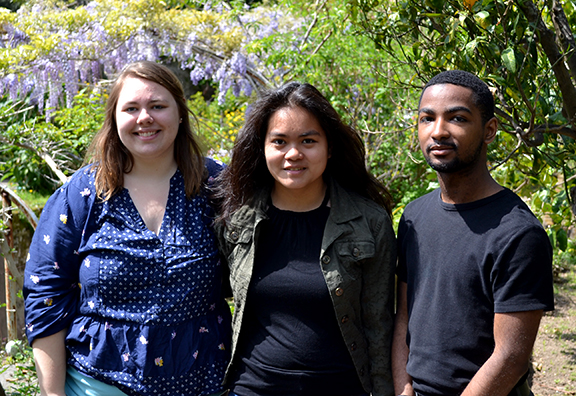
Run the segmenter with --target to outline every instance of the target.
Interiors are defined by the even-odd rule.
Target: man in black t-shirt
[[[487,145],[494,140],[497,130],[493,98],[486,84],[470,73],[459,71],[447,71],[436,76],[423,88],[418,111],[418,135],[421,149],[428,163],[437,173],[440,188],[409,204],[403,214],[398,231],[398,301],[392,353],[395,390],[398,395],[465,395],[530,395],[526,381],[529,361],[543,311],[553,310],[552,249],[545,231],[530,210],[517,195],[497,183],[491,176],[486,164]]]

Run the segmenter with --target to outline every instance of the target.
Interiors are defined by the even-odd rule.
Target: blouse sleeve
[[[86,185],[79,188],[78,177],[73,176],[73,180],[60,188],[50,197],[41,214],[40,220],[31,242],[25,269],[24,286],[26,333],[31,346],[36,337],[46,337],[67,328],[74,317],[78,308],[79,290],[78,280],[80,259],[78,252],[81,243],[86,216],[93,193]]]

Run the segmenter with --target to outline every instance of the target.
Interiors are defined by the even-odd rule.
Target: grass
[[[9,188],[13,190],[29,207],[36,211],[38,209],[43,207],[48,199],[50,195],[46,195],[35,192],[32,190],[26,190],[17,186],[12,183],[8,182]]]

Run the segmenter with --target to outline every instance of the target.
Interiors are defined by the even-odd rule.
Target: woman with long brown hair
[[[42,395],[191,395],[221,394],[223,374],[229,359],[230,312],[221,292],[221,268],[211,224],[213,215],[206,193],[207,183],[220,172],[220,165],[202,156],[191,129],[188,110],[180,82],[168,68],[152,62],[138,62],[125,67],[113,86],[106,107],[106,118],[89,151],[90,164],[78,171],[47,201],[31,245],[25,275],[26,325],[28,339],[33,348]]]

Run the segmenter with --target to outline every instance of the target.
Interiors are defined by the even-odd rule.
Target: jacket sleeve
[[[80,260],[78,252],[82,239],[87,210],[94,191],[87,187],[79,189],[77,185],[70,182],[60,188],[50,197],[41,214],[40,220],[31,242],[25,269],[23,293],[25,300],[25,320],[27,337],[30,344],[38,337],[46,337],[67,328],[78,310],[79,288],[78,281]]]
[[[389,396],[394,394],[391,366],[391,347],[393,324],[394,287],[396,259],[396,243],[393,229],[389,216],[385,213],[373,220],[371,226],[375,242],[375,254],[373,259],[365,263],[363,267],[363,280],[361,296],[362,317],[365,335],[368,343],[368,355],[370,363],[370,375],[373,387],[372,396]]]

